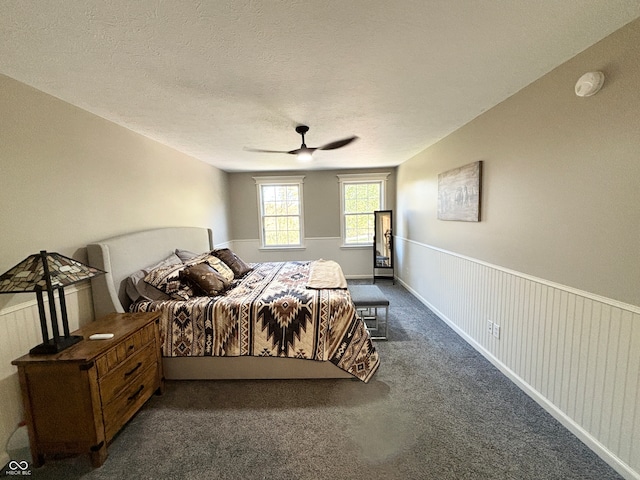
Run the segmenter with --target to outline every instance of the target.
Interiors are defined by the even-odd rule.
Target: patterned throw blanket
[[[311,262],[258,263],[238,284],[220,297],[195,297],[185,301],[174,300],[137,303],[131,306],[132,311],[161,311],[161,329],[163,337],[163,356],[273,356],[328,361],[363,381],[368,382],[379,366],[379,357],[362,320],[357,315],[348,290],[340,289],[307,289]]]

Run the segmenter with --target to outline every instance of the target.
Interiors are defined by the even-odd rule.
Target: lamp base
[[[82,340],[84,338],[81,336],[70,336],[68,337],[59,337],[56,342],[56,339],[51,339],[46,342],[41,344],[34,347],[30,350],[30,354],[39,355],[54,354],[59,352],[65,349]]]

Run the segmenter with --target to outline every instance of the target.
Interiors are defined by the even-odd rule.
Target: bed
[[[127,279],[133,274],[154,264],[179,250],[198,254],[214,250],[212,230],[193,227],[172,227],[130,233],[87,245],[89,264],[108,272],[92,280],[92,294],[96,319],[110,312],[141,311],[160,311],[163,336],[163,365],[166,379],[226,379],[355,378],[368,383],[379,366],[378,354],[362,320],[357,315],[347,289],[333,288],[308,288],[310,278],[321,265],[319,261],[251,264],[251,271],[236,279],[224,293],[208,297],[197,294],[161,300],[143,300],[133,303],[127,292]]]

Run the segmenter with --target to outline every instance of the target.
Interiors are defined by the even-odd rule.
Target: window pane
[[[276,217],[277,227],[277,228],[279,231],[283,231],[287,229],[287,217]]]
[[[289,245],[293,245],[300,244],[300,238],[299,231],[289,231],[288,234],[288,243]]]
[[[301,231],[302,226],[300,198],[300,185],[262,185],[260,191],[261,195],[260,200],[262,206],[263,246],[271,246],[300,245],[302,236]]]
[[[277,234],[277,244],[282,245],[287,245],[288,243],[288,236],[286,231],[278,231]]]
[[[281,201],[278,201],[274,204],[276,205],[274,214],[277,215],[286,215],[287,211],[286,203]]]
[[[265,202],[264,205],[264,214],[267,215],[275,215],[276,213],[276,206],[275,202]]]
[[[262,186],[262,201],[265,202],[270,202],[275,201],[275,196],[276,198],[275,191],[276,191],[275,187],[271,186]]]
[[[374,232],[374,216],[372,212],[383,209],[382,200],[384,182],[377,180],[370,181],[348,182],[342,182],[343,205],[344,239],[345,244],[372,244]]]
[[[353,214],[345,216],[345,243],[350,244],[368,244],[373,242],[374,228],[374,218],[373,214]]]
[[[345,213],[356,213],[356,186],[352,184],[346,184],[344,187],[345,196],[344,201]]]
[[[275,230],[276,228],[276,219],[273,217],[265,217],[263,222],[265,231],[266,230]]]
[[[352,230],[357,228],[357,216],[355,215],[346,215],[345,218],[345,225],[347,229],[352,229]]]
[[[299,215],[299,203],[290,201],[287,205],[287,214],[290,215]]]

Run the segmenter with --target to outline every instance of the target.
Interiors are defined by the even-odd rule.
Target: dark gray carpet
[[[389,342],[377,342],[382,361],[379,371],[368,385],[355,380],[220,381],[168,381],[165,395],[152,398],[110,445],[108,459],[102,467],[92,471],[87,455],[48,462],[44,467],[31,471],[36,479],[108,479],[121,478],[154,479],[204,478],[211,479],[514,479],[620,479],[616,473],[403,288],[385,281],[378,284],[391,300]]]

